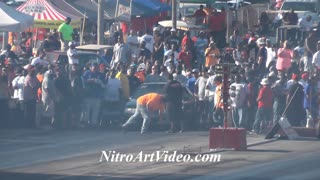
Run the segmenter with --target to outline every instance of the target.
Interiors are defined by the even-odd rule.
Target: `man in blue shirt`
[[[101,103],[101,99],[102,99],[104,95],[105,81],[104,75],[98,71],[98,64],[94,63],[90,65],[90,70],[85,71],[82,77],[82,78],[84,82],[86,94],[84,102],[85,104],[85,112],[84,121],[86,122],[93,127],[97,127],[98,125],[99,116]]]
[[[195,91],[195,85],[196,81],[199,76],[199,71],[197,69],[193,69],[191,73],[189,71],[189,74],[187,78],[187,82],[186,86],[194,95]]]

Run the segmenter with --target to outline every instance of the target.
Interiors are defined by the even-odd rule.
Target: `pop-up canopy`
[[[81,23],[81,17],[78,17],[62,11],[57,9],[50,3],[46,0],[28,0],[28,1],[17,8],[17,10],[22,12],[33,16],[35,21],[35,26],[33,27],[42,28],[58,28],[60,24],[64,22],[67,17],[69,17],[72,19],[71,24],[74,28],[80,27]]]
[[[0,24],[0,31],[7,32],[19,32],[24,30],[28,28],[33,25],[34,21],[33,17],[20,12],[12,8],[1,2],[0,3],[0,15],[1,19]]]

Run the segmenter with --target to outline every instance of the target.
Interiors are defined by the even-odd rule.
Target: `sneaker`
[[[171,129],[167,131],[165,132],[167,133],[177,133]]]
[[[252,135],[257,135],[259,133],[255,130],[253,130],[249,133]]]
[[[145,132],[141,132],[141,134],[152,134],[152,132],[150,131],[143,131]]]

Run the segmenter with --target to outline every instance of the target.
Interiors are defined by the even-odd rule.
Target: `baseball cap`
[[[68,46],[74,46],[76,44],[74,43],[76,42],[72,41],[68,43]]]
[[[199,70],[198,69],[194,69],[193,68],[192,73],[199,73]]]

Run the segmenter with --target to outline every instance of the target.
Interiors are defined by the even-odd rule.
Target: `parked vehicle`
[[[113,49],[113,46],[109,45],[101,45],[91,44],[87,44],[89,45],[85,45],[77,46],[76,49],[80,52],[88,52],[95,53],[101,56],[103,55],[105,50],[108,49]]]
[[[185,86],[184,88],[183,101],[183,115],[182,119],[185,123],[185,127],[188,128],[196,128],[199,122],[199,115],[197,105],[198,100],[197,99]],[[159,82],[157,83],[145,83],[141,85],[131,97],[129,101],[127,102],[125,106],[124,113],[125,120],[126,120],[135,113],[136,109],[136,100],[141,96],[150,93],[156,93],[163,94],[164,92],[164,88],[166,84],[166,82]],[[169,127],[169,122],[166,117],[165,112],[161,120],[159,120],[159,118],[158,114],[154,114],[153,117],[152,125],[157,127],[162,126]]]
[[[95,53],[89,52],[79,52],[79,63],[80,67],[84,67],[86,64],[91,63],[96,63],[100,64],[101,63],[105,61],[100,57],[100,56]],[[48,61],[52,64],[53,64],[59,61],[60,63],[64,65],[68,64],[68,59],[67,52],[63,51],[54,51],[52,52],[47,52],[46,55]]]

